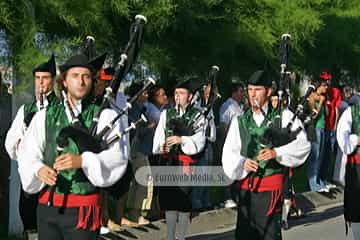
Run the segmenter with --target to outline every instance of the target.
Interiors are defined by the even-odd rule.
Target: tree
[[[255,70],[263,67],[265,60],[269,61],[274,69],[278,72],[279,66],[277,50],[281,34],[287,32],[292,35],[292,50],[289,66],[294,69],[306,69],[315,72],[324,64],[337,69],[348,69],[352,72],[359,72],[357,63],[359,48],[356,33],[359,27],[359,5],[356,0],[343,1],[323,0],[182,0],[175,1],[165,0],[132,1],[106,0],[95,1],[83,0],[74,1],[68,0],[0,0],[1,12],[0,25],[8,34],[14,63],[17,68],[18,77],[26,76],[34,65],[44,58],[34,39],[37,34],[44,33],[51,43],[50,48],[55,51],[60,63],[65,57],[64,50],[61,46],[65,42],[73,51],[84,36],[88,34],[95,36],[99,51],[109,51],[116,59],[121,54],[121,49],[128,40],[128,29],[136,13],[144,14],[149,19],[146,27],[145,44],[141,52],[141,59],[147,62],[160,75],[164,83],[173,82],[177,75],[193,74],[204,75],[211,65],[216,64],[222,68],[220,76],[225,82],[225,86],[229,85],[231,77],[236,76],[244,80]]]

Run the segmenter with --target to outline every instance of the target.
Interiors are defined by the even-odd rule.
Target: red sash
[[[252,189],[249,189],[249,186],[250,176],[247,176],[244,180],[240,181],[239,182],[239,188],[244,190],[248,190],[256,192],[262,192],[267,191],[282,190],[283,184],[283,179],[284,175],[282,173],[280,174],[275,174],[270,176],[260,177],[254,177],[253,182]]]
[[[347,158],[347,164],[360,164],[360,154],[351,154],[353,155],[348,155]]]
[[[65,195],[54,193],[53,200],[53,205],[57,207],[63,207],[68,208],[79,207],[79,211],[78,222],[76,228],[79,229],[87,229],[88,224],[91,216],[92,215],[93,222],[90,228],[91,231],[95,231],[101,227],[101,198],[99,193],[97,193],[86,195],[69,194]],[[39,204],[47,204],[50,195],[50,191],[45,191],[40,194],[39,199]]]
[[[249,187],[250,176],[247,176],[244,180],[240,181],[239,182],[239,188],[244,190],[248,190],[252,192],[261,192],[270,191],[272,195],[271,194],[271,199],[268,207],[267,216],[271,215],[273,212],[277,211],[276,207],[278,202],[281,197],[283,185],[283,179],[284,175],[282,173],[280,174],[275,174],[270,176],[262,177],[254,177],[253,182],[252,188],[250,190]]]
[[[190,157],[192,156],[181,154],[161,154],[161,157],[164,158],[170,158],[177,159],[180,163],[181,161],[182,167],[182,172],[187,175],[190,175],[190,164],[194,164],[196,162]]]

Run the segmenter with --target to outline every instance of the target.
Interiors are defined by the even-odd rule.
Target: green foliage
[[[3,0],[1,0],[0,3],[0,24],[1,28],[4,28],[13,29],[12,21],[11,20],[11,16],[10,12],[11,12],[7,3]]]
[[[140,58],[149,64],[161,77],[163,83],[171,83],[176,75],[195,74],[204,75],[213,64],[219,65],[222,70],[220,76],[225,82],[225,90],[229,84],[231,77],[236,76],[245,81],[252,71],[263,67],[265,60],[269,60],[274,69],[278,69],[278,46],[281,34],[288,32],[292,35],[292,49],[289,68],[309,71],[315,73],[325,68],[338,73],[342,69],[349,70],[352,75],[359,75],[359,64],[360,40],[357,33],[359,29],[360,5],[356,0],[229,0],[126,0],[76,0],[0,0],[0,27],[6,30],[11,47],[12,60],[15,65],[18,79],[29,78],[32,67],[50,55],[51,51],[55,52],[60,63],[67,58],[85,35],[90,34],[96,38],[96,45],[100,52],[107,50],[117,58],[121,53],[121,49],[128,40],[130,24],[136,14],[143,14],[148,18],[144,43]],[[48,46],[51,50],[39,49],[34,40],[37,33],[44,33],[50,42]]]

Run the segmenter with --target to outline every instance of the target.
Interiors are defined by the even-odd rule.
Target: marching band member
[[[21,106],[17,113],[15,118],[7,134],[5,141],[5,147],[11,159],[16,160],[17,158],[20,144],[29,125],[35,113],[44,108],[51,106],[58,102],[58,100],[53,90],[53,84],[56,72],[55,58],[53,54],[50,59],[33,69],[34,82],[35,86],[35,98],[31,103],[27,103]],[[28,233],[33,232],[36,228],[36,209],[38,197],[38,194],[26,194],[21,188],[20,193],[19,212],[23,225],[25,238],[27,239]]]
[[[174,96],[175,106],[171,108],[166,109],[161,112],[160,119],[155,132],[153,147],[153,154],[159,154],[164,164],[181,167],[182,174],[190,174],[190,165],[196,164],[195,160],[192,156],[202,151],[205,145],[206,140],[205,131],[206,128],[205,119],[202,115],[197,122],[196,130],[188,135],[181,135],[174,130],[174,125],[170,123],[175,119],[177,123],[181,122],[184,126],[192,128],[192,122],[199,111],[197,108],[190,106],[192,96],[193,88],[190,81],[181,82],[175,87]],[[175,240],[176,222],[178,222],[178,231],[179,235],[177,239],[181,240],[185,240],[186,229],[189,222],[190,214],[192,208],[191,201],[191,191],[188,186],[184,188],[177,186],[160,187],[159,198],[160,208],[165,211],[167,227],[167,240]]]
[[[225,142],[223,149],[222,160],[224,172],[230,178],[234,180],[239,180],[238,189],[239,202],[237,223],[235,237],[236,239],[247,240],[268,240],[281,239],[280,213],[281,205],[280,197],[282,192],[283,178],[283,166],[294,167],[301,165],[306,159],[310,151],[310,144],[306,138],[305,132],[301,131],[297,136],[295,140],[285,145],[278,147],[264,146],[261,142],[262,135],[268,127],[265,119],[274,121],[277,111],[270,106],[269,101],[272,92],[270,76],[266,71],[256,71],[250,78],[248,82],[248,95],[251,108],[242,115],[232,120]],[[293,114],[285,109],[282,115],[282,126],[286,127]],[[293,124],[293,129],[297,129],[301,123],[298,121]]]
[[[57,81],[59,87],[65,91],[68,104],[62,102],[39,112],[34,118],[24,139],[23,149],[19,155],[19,171],[24,191],[31,193],[40,193],[38,209],[37,207],[39,240],[56,239],[95,239],[101,224],[100,201],[99,187],[105,187],[110,186],[120,179],[125,171],[128,161],[125,147],[127,141],[125,136],[113,144],[109,148],[98,153],[90,151],[80,152],[79,148],[71,138],[67,146],[59,153],[56,138],[63,128],[70,125],[74,115],[86,128],[90,127],[93,117],[100,108],[92,102],[93,80],[96,67],[93,65],[93,61],[89,61],[85,55],[75,55],[60,67],[61,73]],[[116,111],[106,109],[101,112],[97,128],[98,132],[115,117]],[[110,138],[116,134],[120,134],[126,126],[120,119],[107,137]]]
[[[337,138],[338,144],[343,153],[348,155],[347,160],[345,174],[344,206],[344,214],[346,222],[351,224],[351,226],[355,240],[360,240],[360,212],[359,206],[360,190],[359,183],[360,181],[358,171],[359,171],[360,157],[360,105],[359,103],[346,109],[341,116],[337,128]]]

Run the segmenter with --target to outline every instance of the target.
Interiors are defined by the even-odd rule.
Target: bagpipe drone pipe
[[[277,114],[273,120],[269,119],[261,107],[258,105],[265,119],[265,122],[267,127],[260,139],[260,145],[264,148],[274,148],[286,145],[295,140],[300,132],[311,122],[311,114],[308,109],[307,99],[314,90],[314,86],[310,85],[307,91],[293,113],[293,115],[287,126],[283,127],[282,124],[282,117],[284,102],[288,105],[290,101],[290,85],[289,74],[287,70],[290,48],[290,41],[291,37],[288,33],[281,36],[282,41],[281,41],[279,50],[280,54],[280,76],[277,93],[279,99],[277,107]],[[249,189],[253,188],[253,183],[255,175],[259,175],[258,173],[254,173],[250,176]],[[294,130],[293,126],[296,120],[298,120],[303,123]],[[289,109],[292,109],[288,106]]]

